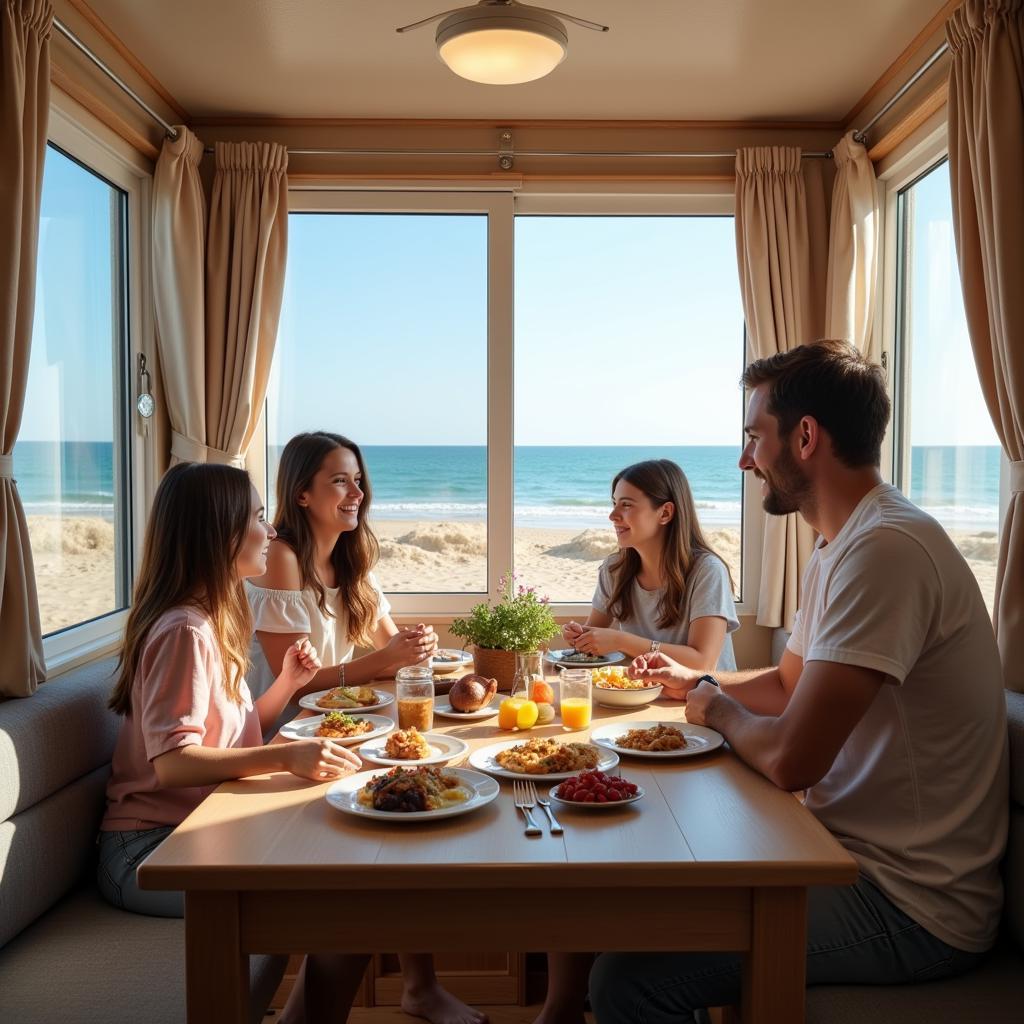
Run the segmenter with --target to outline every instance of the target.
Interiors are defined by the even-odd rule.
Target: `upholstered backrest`
[[[1006,887],[1006,920],[1010,933],[1020,949],[1024,952],[1024,694],[1006,691],[1010,754],[1010,812],[1008,848],[1004,868],[1004,876]]]
[[[31,697],[0,702],[0,947],[27,926],[65,894],[93,864],[94,841],[104,806],[105,786],[120,720],[105,707],[112,685],[113,659],[102,659],[46,683]]]

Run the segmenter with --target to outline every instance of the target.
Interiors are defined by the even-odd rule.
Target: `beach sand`
[[[116,609],[114,525],[98,517],[28,516],[44,635]],[[381,520],[373,525],[381,544],[381,558],[376,571],[384,590],[395,593],[451,593],[480,592],[486,589],[486,546],[483,522],[421,522]],[[515,532],[515,562],[524,584],[534,586],[553,601],[590,603],[600,562],[617,549],[611,528],[579,530],[565,529],[517,528]],[[990,612],[993,601],[998,541],[994,531],[949,531],[977,577]],[[735,580],[739,581],[740,535],[738,528],[711,528],[706,532],[710,543],[727,562]]]

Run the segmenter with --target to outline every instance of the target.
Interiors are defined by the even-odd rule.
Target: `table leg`
[[[742,1021],[746,1024],[803,1024],[805,1009],[806,942],[806,906],[807,892],[805,888],[764,888],[753,890],[751,948],[745,958],[742,988]]]
[[[249,978],[248,957],[241,950],[238,894],[233,892],[204,892],[186,892],[185,903],[186,958],[186,996],[188,1024],[248,1024]]]

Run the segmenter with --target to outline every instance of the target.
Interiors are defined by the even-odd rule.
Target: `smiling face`
[[[656,506],[642,490],[621,478],[615,486],[612,497],[613,507],[609,517],[615,530],[619,548],[643,548],[655,541],[661,543],[664,526],[671,521],[674,514],[674,506],[670,501]]]
[[[810,480],[793,453],[792,446],[799,427],[795,427],[788,438],[780,438],[778,431],[778,419],[768,411],[768,385],[761,385],[752,390],[748,403],[745,431],[747,441],[739,461],[739,467],[745,471],[752,471],[761,482],[763,507],[769,514],[782,515],[798,511],[807,503],[812,489]]]
[[[247,531],[235,562],[236,572],[239,579],[262,576],[266,572],[269,543],[276,535],[274,527],[265,520],[265,510],[258,492],[252,486],[251,491],[251,510]]]
[[[357,528],[360,507],[364,499],[362,487],[362,472],[355,454],[349,448],[337,447],[327,453],[310,482],[308,489],[301,492],[297,502],[305,511],[312,526],[339,533],[350,532]]]

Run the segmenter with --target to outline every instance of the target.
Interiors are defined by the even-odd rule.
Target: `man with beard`
[[[808,898],[807,983],[896,984],[946,977],[971,969],[995,941],[1003,896],[998,867],[1007,835],[1008,763],[1002,673],[993,631],[976,581],[966,563],[939,524],[881,478],[878,464],[890,408],[882,372],[845,342],[823,341],[750,363],[742,378],[749,392],[741,466],[761,480],[764,509],[775,516],[798,511],[820,536],[803,577],[801,607],[779,667],[709,677],[656,653],[636,658],[629,674],[672,683],[664,692],[687,700],[687,720],[721,731],[739,757],[785,790],[805,790],[804,803],[858,861],[861,876],[854,886],[811,888]],[[604,954],[591,974],[591,998],[598,1023],[688,1021],[703,1008],[737,1002],[743,961],[738,954]]]

